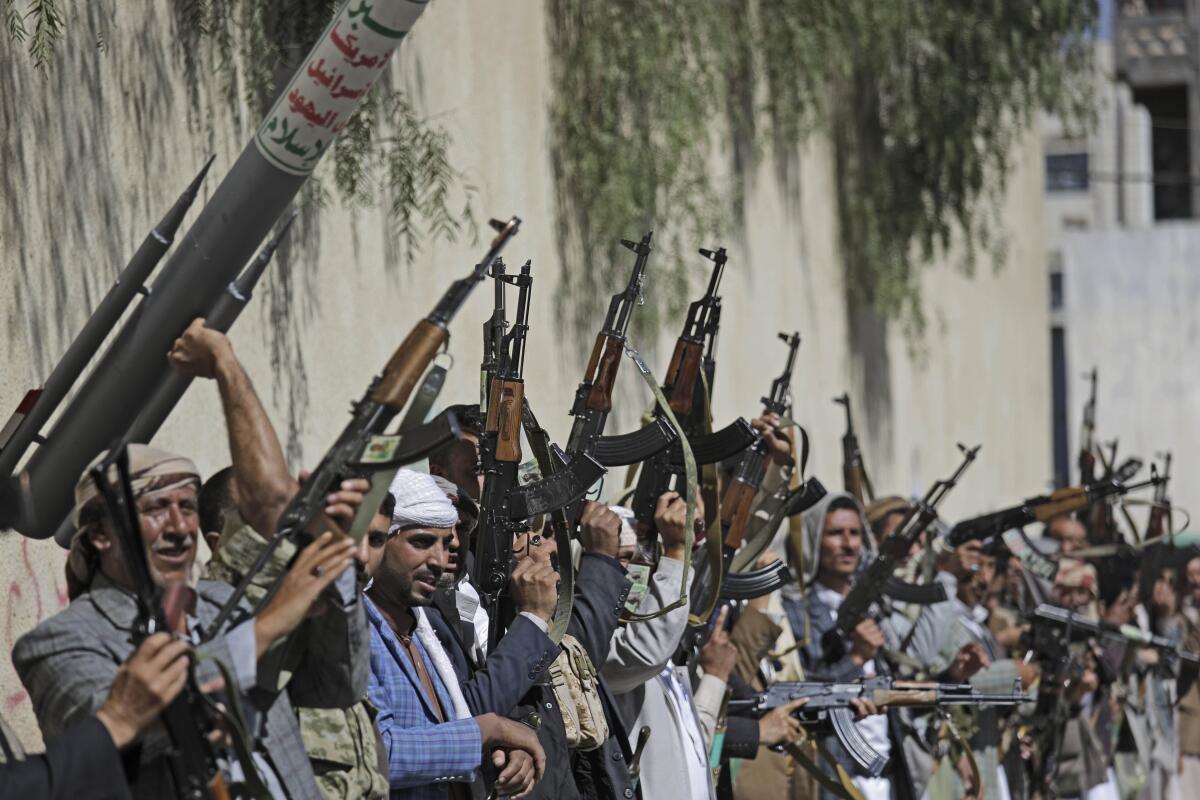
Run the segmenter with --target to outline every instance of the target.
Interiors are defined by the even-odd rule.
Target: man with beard
[[[880,674],[884,665],[876,659],[886,642],[884,631],[870,616],[857,625],[845,654],[832,654],[822,647],[822,638],[836,625],[838,608],[852,586],[867,548],[867,535],[860,506],[853,496],[843,492],[831,492],[803,514],[804,554],[817,556],[793,567],[799,574],[801,588],[789,586],[783,589],[783,606],[794,641],[804,644],[799,650],[802,674],[811,679],[851,681]],[[847,770],[859,791],[869,800],[886,799],[891,796],[894,782],[888,775],[873,777],[864,775],[834,736],[830,735],[822,741],[835,760]],[[893,751],[886,716],[873,715],[856,723],[865,739],[885,758]],[[836,779],[831,765],[822,763],[827,775]]]
[[[120,665],[134,650],[131,634],[139,612],[120,540],[90,474],[86,470],[76,486],[75,529],[68,566],[77,595],[65,610],[43,622],[17,642],[12,661],[29,693],[45,739],[50,739],[99,708],[112,686]],[[295,631],[321,593],[351,564],[352,543],[321,535],[301,553],[271,602],[255,617],[243,618],[196,648],[203,658],[196,673],[202,683],[218,677],[212,658],[226,664],[241,691],[229,699],[241,703],[254,744],[253,765],[236,764],[231,779],[242,779],[236,769],[255,770],[275,797],[319,798],[288,696],[258,681],[259,662],[272,644]],[[189,581],[200,533],[197,517],[198,471],[189,459],[137,443],[127,448],[137,515],[152,577],[161,588]],[[155,798],[177,796],[168,759],[166,735],[148,736],[127,762],[135,765],[129,778],[135,797]],[[195,606],[188,611],[188,633],[194,639],[213,621],[232,590],[226,585],[202,580],[195,588]],[[354,676],[341,675],[342,680],[330,679],[318,701],[340,703]]]
[[[368,696],[379,712],[375,722],[386,749],[392,798],[450,798],[467,796],[469,782],[474,781],[487,753],[489,762],[501,771],[495,783],[495,793],[524,796],[541,777],[546,759],[532,729],[489,712],[472,717],[453,667],[424,613],[448,565],[459,514],[431,476],[401,469],[389,489],[395,502],[391,525],[365,601],[371,633],[371,665]]]
[[[364,699],[370,639],[354,570],[344,572],[321,603],[325,613],[310,615],[299,631],[274,651],[262,674],[265,681],[276,675],[273,685],[288,692],[299,720],[301,736],[320,791],[325,800],[363,800],[387,795],[387,778],[378,767],[376,733]],[[249,378],[235,355],[228,337],[195,321],[176,341],[168,358],[174,370],[187,377],[212,380],[218,388],[226,420],[232,465],[210,476],[199,493],[198,506],[201,528],[214,555],[207,566],[208,578],[233,586],[254,567],[299,484],[289,471],[279,439]],[[258,572],[246,591],[246,599],[256,607],[296,555],[296,545],[284,540]],[[354,509],[370,486],[364,479],[345,480],[335,499],[352,500]],[[348,528],[354,510],[346,503],[334,510],[341,525]],[[355,680],[342,683],[348,668]],[[341,696],[331,699],[329,691],[338,691]]]

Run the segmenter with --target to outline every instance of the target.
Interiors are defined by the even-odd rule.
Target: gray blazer
[[[117,667],[133,653],[132,629],[136,619],[135,597],[98,574],[90,590],[73,601],[65,610],[48,619],[18,640],[12,656],[15,667],[29,694],[44,736],[49,739],[98,710],[109,692]],[[292,800],[320,800],[288,694],[256,687],[251,693],[259,710],[256,750],[270,762]],[[365,649],[347,642],[350,651],[339,661],[332,652],[319,661],[321,670],[334,670],[303,686],[312,694],[303,701],[309,705],[342,705],[348,697],[355,701],[364,692],[369,664]],[[166,760],[161,757],[168,743],[164,732],[152,733],[141,740],[138,773],[133,779],[133,793],[136,798],[166,798],[174,794]],[[210,624],[233,589],[224,584],[202,580],[198,585],[196,615],[202,625]],[[225,637],[221,634],[197,649],[198,655],[220,657],[227,665],[232,659]],[[217,676],[215,665],[201,658],[196,671],[201,683]],[[346,613],[362,614],[361,603],[355,603]],[[342,623],[351,632],[360,626]],[[251,687],[242,687],[244,699]]]

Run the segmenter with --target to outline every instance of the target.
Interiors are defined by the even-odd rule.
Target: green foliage
[[[28,52],[36,67],[40,70],[44,69],[53,55],[56,47],[63,36],[63,18],[57,0],[29,0],[24,14],[18,7],[19,0],[0,0],[0,12],[9,36],[18,43],[27,43]],[[31,23],[32,33],[28,30]]]
[[[663,315],[675,316],[683,294],[668,287],[686,285],[685,275],[699,273],[706,262],[694,253],[697,246],[712,246],[721,215],[708,163],[714,104],[721,83],[717,63],[709,57],[710,40],[717,30],[693,24],[698,4],[652,0],[649,3],[552,1],[547,4],[552,73],[556,97],[550,110],[552,135],[551,156],[556,188],[558,244],[565,288],[573,302],[558,304],[561,319],[583,341],[605,309],[600,299],[624,286],[633,258],[619,243],[619,238],[638,239],[648,228],[657,230],[646,283],[656,302],[646,304],[633,318],[634,329],[654,330]]]
[[[713,240],[713,212],[737,223],[744,186],[766,146],[785,172],[803,140],[818,128],[831,136],[834,150],[841,245],[849,303],[871,305],[884,319],[898,319],[918,333],[923,327],[918,269],[961,240],[964,269],[972,270],[981,251],[1000,258],[1005,244],[995,223],[1014,144],[1040,107],[1079,121],[1087,119],[1090,46],[1086,33],[1096,20],[1095,0],[714,0],[684,4],[669,0],[628,0],[598,3],[547,0],[555,95],[551,107],[553,165],[559,203],[559,229],[568,289],[578,291],[577,333],[590,328],[598,311],[593,300],[596,288],[616,286],[626,266],[613,249],[614,238],[650,224],[693,246]],[[732,160],[733,185],[720,185],[713,177],[714,130],[723,130]]]
[[[403,93],[396,90],[386,76],[373,89],[336,144],[333,160],[333,182],[346,204],[361,208],[381,201],[388,210],[390,255],[411,262],[426,237],[455,240],[465,226],[475,237],[475,224],[472,202],[476,190],[448,160],[450,137],[446,130],[421,118]],[[210,40],[225,78],[226,95],[232,104],[244,103],[255,120],[273,98],[279,83],[289,78],[297,60],[309,50],[343,0],[173,0],[186,71],[193,82],[197,76],[196,54],[201,41]],[[0,0],[0,15],[11,39],[27,45],[36,68],[44,69],[65,34],[60,0],[29,0],[24,12],[18,7],[22,0]],[[302,202],[312,209],[327,204],[330,193],[315,180],[307,185]],[[451,203],[457,190],[465,199],[461,210]],[[101,36],[95,44],[103,52],[108,44]]]

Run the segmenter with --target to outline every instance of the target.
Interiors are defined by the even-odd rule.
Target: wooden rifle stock
[[[678,415],[691,415],[694,409],[694,393],[698,381],[703,353],[703,344],[698,342],[691,342],[681,338],[677,342],[665,378],[666,385],[670,387],[668,399],[673,412]]]
[[[869,501],[866,495],[866,489],[865,474],[861,462],[855,460],[844,462],[843,469],[844,484],[847,492],[853,496],[859,503],[865,506]]]
[[[448,329],[423,318],[413,328],[390,358],[378,383],[372,391],[371,400],[400,410],[404,406],[427,369],[448,339]]]
[[[591,385],[587,401],[588,408],[594,411],[608,413],[612,408],[612,395],[625,341],[620,337],[603,334],[598,334],[586,372],[585,382]]]
[[[1034,507],[1034,516],[1037,521],[1045,523],[1058,516],[1086,508],[1091,500],[1086,487],[1078,486],[1062,489],[1054,492],[1047,498],[1047,502]]]
[[[878,708],[908,706],[932,706],[937,704],[937,689],[888,689],[886,690],[875,690],[871,692],[871,700]]]
[[[495,379],[492,384],[488,406],[486,425],[487,432],[497,434],[495,457],[497,461],[519,463],[522,456],[520,440],[522,425],[522,411],[524,404],[524,381]]]
[[[721,502],[721,523],[724,544],[727,550],[735,551],[741,546],[745,530],[751,515],[753,501],[757,491],[755,487],[742,481],[734,480],[724,492]]]

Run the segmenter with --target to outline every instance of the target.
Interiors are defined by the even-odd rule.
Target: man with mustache
[[[806,643],[799,650],[799,673],[840,681],[850,681],[877,674],[882,670],[876,656],[885,645],[885,634],[876,621],[868,617],[855,628],[848,651],[839,657],[825,651],[821,644],[824,634],[836,625],[838,608],[853,584],[867,548],[867,536],[861,508],[853,496],[843,492],[832,492],[803,514],[805,560],[802,565],[792,563],[800,578],[799,588],[788,586],[783,589],[783,607],[795,641]],[[893,783],[887,775],[873,778],[855,772],[857,767],[835,738],[830,736],[823,742],[832,755],[851,775],[858,790],[869,800],[890,797]],[[886,717],[875,715],[856,722],[865,738],[881,755],[888,756],[892,750]],[[779,679],[795,679],[800,676],[782,674]],[[825,765],[830,776],[833,770]]]
[[[90,475],[85,470],[76,487],[75,528],[68,565],[74,597],[67,609],[48,619],[17,641],[12,660],[30,696],[44,736],[49,739],[98,709],[111,688],[120,665],[135,649],[131,636],[138,610],[121,543]],[[244,771],[254,770],[274,797],[319,798],[288,696],[260,683],[257,666],[272,644],[296,630],[320,594],[352,563],[352,544],[322,534],[300,554],[272,601],[256,616],[239,618],[196,649],[204,657],[195,669],[201,684],[219,677],[211,658],[226,664],[241,691],[226,686],[227,702],[240,702],[253,738],[253,764],[235,764],[229,777],[238,781]],[[149,446],[134,444],[127,448],[137,514],[152,576],[161,588],[189,581],[200,533],[197,515],[198,470],[189,459]],[[158,798],[178,795],[166,755],[167,739],[162,733],[145,738],[127,758],[131,787],[135,798]],[[229,586],[202,580],[195,586],[195,605],[187,614],[189,637],[196,641],[232,592]]]
[[[379,712],[376,721],[386,751],[392,798],[464,798],[486,757],[499,771],[494,792],[520,797],[530,791],[542,775],[546,758],[533,729],[491,713],[472,715],[452,665],[425,614],[443,575],[447,573],[459,513],[430,475],[400,469],[389,490],[395,502],[387,538],[374,569],[365,602],[371,634],[371,662],[368,696]]]

